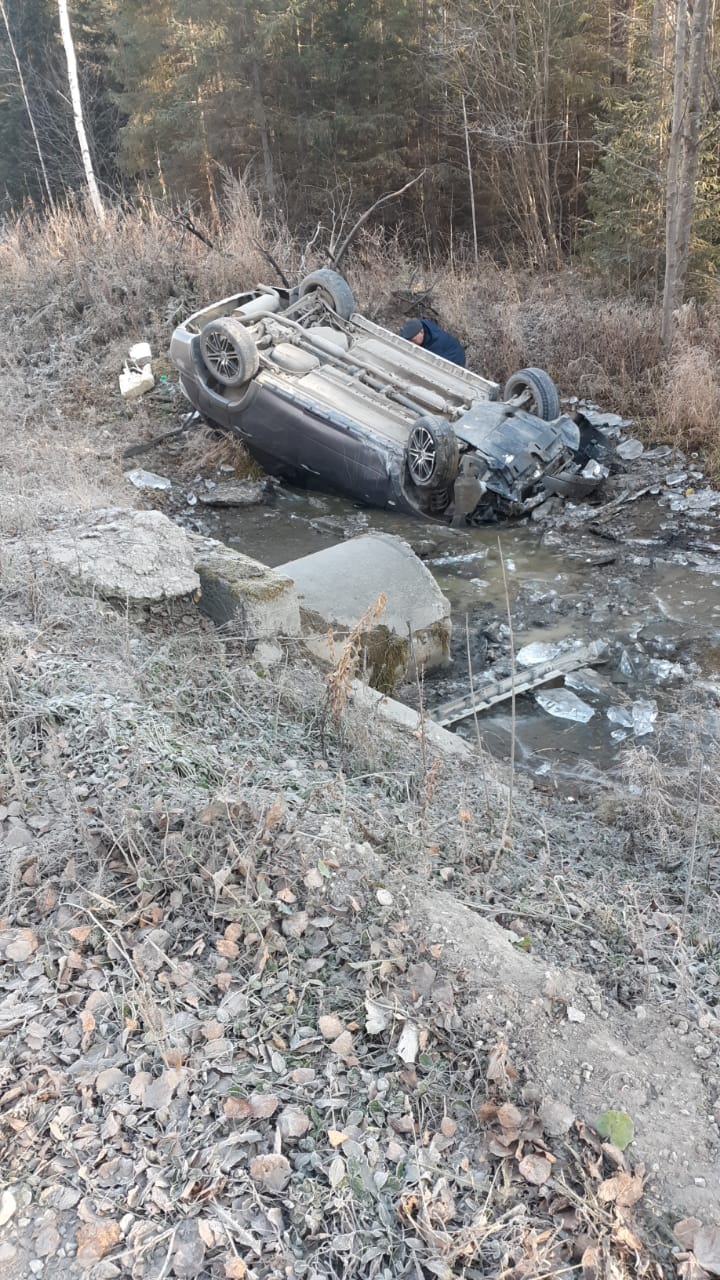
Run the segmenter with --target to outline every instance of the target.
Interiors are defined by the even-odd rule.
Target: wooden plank
[[[516,671],[514,675],[500,680],[494,679],[486,681],[469,694],[436,707],[430,713],[430,718],[444,727],[457,723],[515,695],[522,694],[582,667],[596,665],[606,660],[603,645],[595,642],[588,645],[584,645],[558,655],[555,659]]]

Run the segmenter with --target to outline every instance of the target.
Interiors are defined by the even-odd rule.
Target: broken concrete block
[[[363,633],[362,646],[369,682],[387,693],[418,668],[433,669],[449,662],[451,626],[450,605],[429,571],[403,539],[384,533],[370,533],[280,566],[277,571],[293,581],[298,591],[306,645],[321,661],[333,662],[346,637],[383,595],[387,603]],[[328,639],[328,631],[333,632],[333,644]]]
[[[366,714],[368,718],[375,716],[411,733],[416,740],[423,734],[428,742],[441,753],[469,759],[473,754],[473,749],[466,741],[438,725],[426,717],[422,721],[419,714],[414,709],[383,694],[358,680],[353,680],[350,697],[351,705]]]
[[[297,592],[288,576],[246,556],[217,540],[190,534],[189,539],[201,587],[200,607],[217,625],[227,627],[248,641],[265,640],[280,636],[298,636],[300,632],[300,618]]]
[[[49,534],[41,547],[48,559],[76,582],[103,597],[143,604],[190,595],[198,591],[200,580],[193,565],[193,552],[186,533],[159,511],[141,511],[119,508],[109,508],[83,514],[62,523]]]

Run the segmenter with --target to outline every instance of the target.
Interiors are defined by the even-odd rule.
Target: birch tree
[[[696,194],[700,136],[703,113],[703,84],[705,53],[709,22],[709,0],[696,0],[691,7],[687,0],[677,0],[672,130],[669,145],[666,181],[666,254],[661,336],[664,347],[668,348],[672,342],[674,314],[683,302],[688,268],[692,225]]]
[[[75,126],[90,199],[98,221],[105,222],[105,212],[97,184],[84,123],[77,68],[77,63],[69,19],[67,0],[58,0],[58,7],[61,33],[67,64],[68,79]]]

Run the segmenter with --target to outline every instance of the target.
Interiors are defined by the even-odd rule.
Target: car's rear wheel
[[[514,373],[507,381],[504,391],[504,401],[516,404],[519,408],[524,409],[545,421],[553,421],[560,416],[561,410],[558,391],[553,381],[545,371],[537,368],[527,368]]]
[[[234,317],[222,317],[207,323],[200,336],[200,348],[203,360],[210,374],[221,384],[228,387],[240,386],[252,379],[259,370],[259,359],[257,347],[252,336],[244,326]]]
[[[349,320],[353,314],[355,309],[354,297],[351,289],[344,277],[334,270],[327,268],[322,268],[313,272],[303,279],[299,287],[299,293],[302,298],[311,293],[318,293],[332,308],[341,319]]]
[[[410,432],[407,448],[407,467],[411,480],[418,488],[436,490],[449,487],[456,478],[459,465],[459,442],[453,428],[445,419],[427,415],[418,419]]]

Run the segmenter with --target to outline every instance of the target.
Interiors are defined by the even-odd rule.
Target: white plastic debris
[[[406,1065],[412,1065],[416,1061],[419,1048],[419,1034],[418,1029],[412,1022],[406,1022],[400,1035],[397,1046],[397,1054]]]
[[[581,723],[587,723],[595,714],[594,709],[572,692],[566,689],[556,689],[537,692],[535,696],[537,703],[552,716]]]
[[[119,377],[120,394],[127,400],[138,398],[154,388],[155,382],[151,367],[148,365],[141,369],[131,370],[126,363]]]
[[[128,357],[131,362],[138,364],[142,366],[148,364],[152,358],[152,351],[149,343],[145,342],[140,342],[131,346],[128,352]]]
[[[172,486],[169,479],[141,469],[135,469],[124,472],[125,478],[138,489],[148,489],[166,491],[170,491]]]

